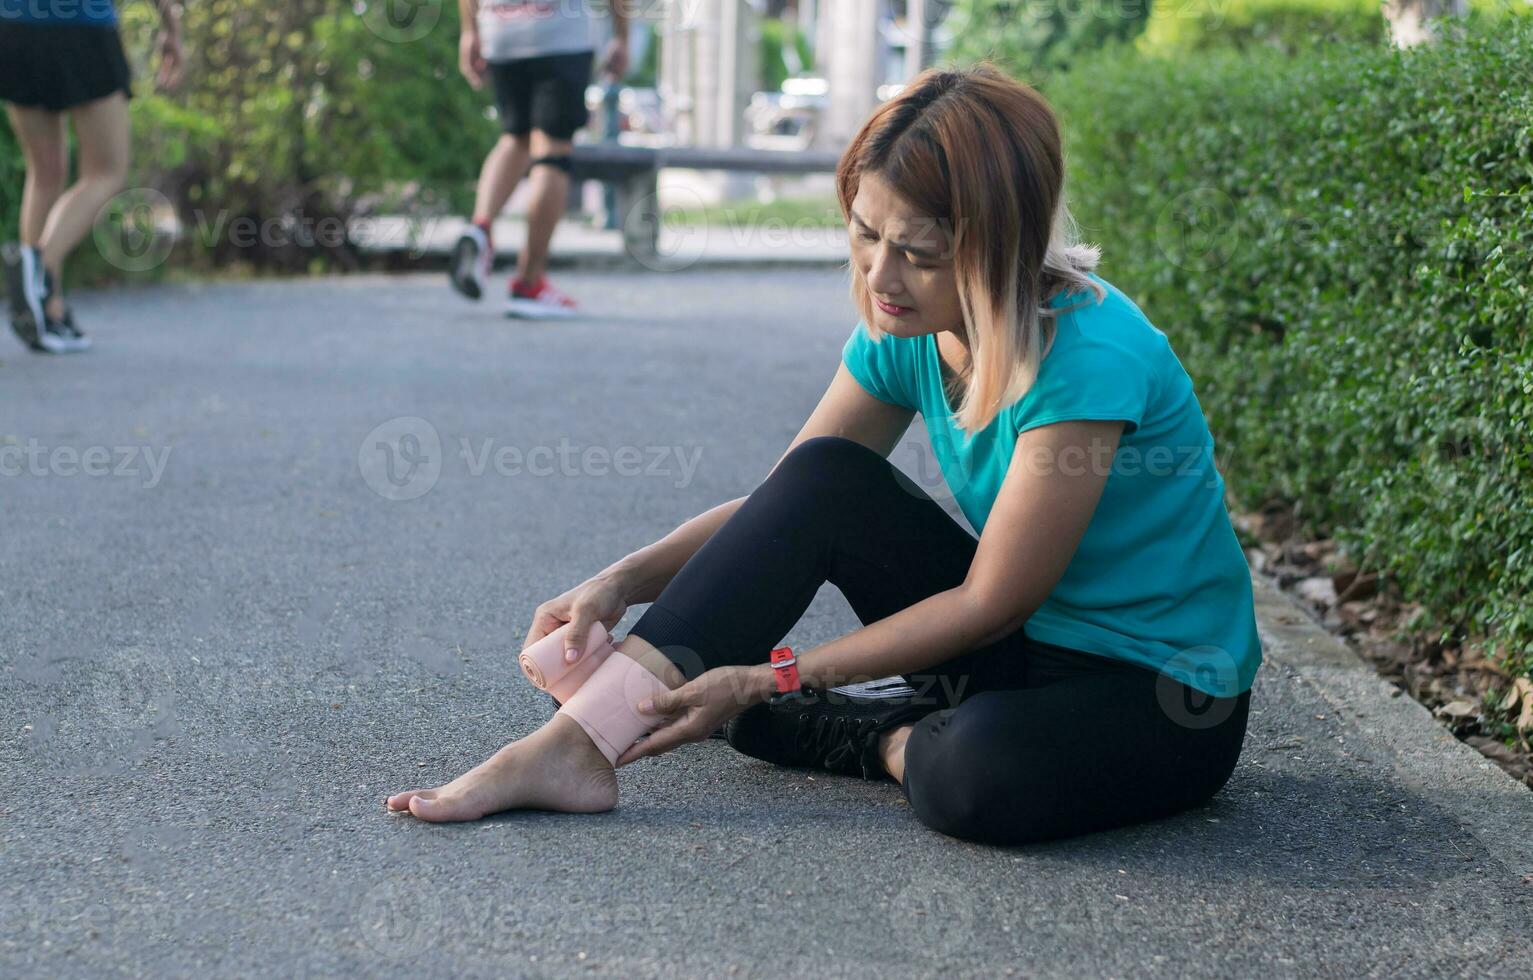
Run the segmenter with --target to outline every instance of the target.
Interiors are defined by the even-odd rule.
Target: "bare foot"
[[[406,812],[430,822],[471,821],[502,810],[523,808],[576,813],[600,812],[612,809],[618,801],[618,784],[614,769],[576,721],[563,714],[558,714],[534,734],[503,747],[487,760],[443,786],[432,789],[407,791],[390,796],[385,803],[391,812]]]

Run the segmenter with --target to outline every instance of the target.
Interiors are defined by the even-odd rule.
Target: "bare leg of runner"
[[[517,276],[523,283],[534,283],[546,272],[550,242],[554,231],[565,212],[569,193],[570,176],[555,166],[539,166],[529,175],[532,182],[532,199],[528,216],[528,238],[526,247],[518,257]],[[532,132],[532,150],[534,157],[569,155],[573,148],[573,141],[553,139],[538,129]]]
[[[519,181],[526,173],[530,158],[531,137],[503,134],[484,160],[476,189],[476,200],[472,219],[474,223],[491,222],[502,211]]]
[[[64,311],[62,268],[64,260],[90,230],[100,211],[122,187],[125,181],[129,157],[129,118],[127,100],[120,91],[111,95],[68,110],[79,146],[79,178],[57,200],[49,212],[37,244],[42,253],[44,265],[53,276],[54,290],[48,301],[47,312],[50,317],[62,318]]]
[[[7,116],[22,148],[26,170],[19,219],[18,239],[22,244],[36,246],[40,240],[49,212],[63,192],[68,180],[68,154],[63,114],[35,108],[6,104]]]

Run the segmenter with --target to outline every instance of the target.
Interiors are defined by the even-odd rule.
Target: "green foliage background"
[[[483,154],[497,136],[489,92],[474,92],[457,72],[457,5],[416,6],[436,14],[433,20],[397,25],[385,16],[386,7],[313,0],[287,0],[280,4],[254,4],[244,0],[207,0],[184,6],[183,29],[188,62],[186,83],[170,95],[154,92],[152,50],[158,17],[148,4],[128,4],[121,11],[123,41],[134,69],[133,130],[134,156],[128,186],[154,189],[168,196],[191,233],[174,265],[259,266],[290,271],[354,266],[358,259],[347,242],[334,247],[286,234],[273,247],[240,248],[209,230],[243,218],[289,226],[376,212],[428,214],[465,211]],[[8,127],[0,128],[0,223],[14,230],[21,189],[19,156]],[[87,247],[73,265],[88,263]]]
[[[1365,567],[1387,572],[1449,640],[1484,636],[1516,671],[1533,667],[1533,175],[1533,23],[1521,17],[1471,23],[1464,36],[1406,54],[1381,45],[1329,44],[1295,56],[1272,46],[1208,49],[1197,57],[1147,58],[1129,48],[1106,51],[1050,82],[1046,91],[1067,126],[1074,209],[1088,238],[1104,246],[1104,274],[1135,297],[1172,339],[1191,374],[1228,464],[1229,484],[1250,509],[1276,495],[1292,503],[1314,534],[1335,536]]]
[[[955,39],[949,58],[961,62],[987,59],[1006,66],[1018,78],[1031,81],[1042,74],[1066,68],[1078,58],[1110,43],[1132,39],[1144,29],[1152,6],[1151,0],[1082,0],[1076,3],[1043,3],[1036,0],[958,0],[946,24]]]
[[[1073,206],[1088,238],[1104,245],[1104,274],[1131,294],[1174,339],[1227,460],[1229,486],[1250,509],[1275,496],[1291,502],[1314,534],[1335,536],[1365,567],[1387,573],[1447,638],[1487,637],[1514,670],[1533,669],[1533,145],[1533,28],[1526,13],[1476,14],[1460,36],[1405,54],[1384,45],[1382,19],[1368,0],[1237,0],[1199,12],[1168,0],[1149,17],[1065,19],[1001,0],[964,0],[957,12],[958,60],[984,55],[1043,87],[1066,124]],[[368,18],[369,8],[309,0],[272,4],[209,0],[184,9],[189,68],[186,90],[170,96],[150,92],[153,15],[147,4],[127,5],[122,30],[136,70],[134,185],[162,190],[192,226],[200,214],[283,221],[384,212],[426,214],[464,210],[482,152],[495,135],[487,93],[474,93],[456,74],[456,6],[444,4],[430,30]],[[244,262],[290,270],[351,265],[349,248],[230,249],[215,236],[193,239],[194,254],[172,264]],[[23,173],[9,127],[0,127],[0,222],[13,229]]]

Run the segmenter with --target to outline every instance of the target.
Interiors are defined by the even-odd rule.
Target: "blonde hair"
[[[968,382],[953,414],[959,428],[972,435],[988,426],[1002,408],[1023,397],[1031,388],[1055,335],[1054,317],[1068,309],[1050,309],[1047,302],[1061,291],[1091,290],[1100,302],[1107,292],[1088,275],[1099,263],[1100,248],[1082,243],[1065,201],[1062,143],[1057,120],[1042,95],[984,61],[968,69],[927,69],[871,115],[840,159],[836,176],[839,203],[846,222],[863,173],[876,173],[914,208],[947,223],[969,361]],[[852,296],[873,339],[885,333],[873,325],[873,300],[862,274],[853,267]]]

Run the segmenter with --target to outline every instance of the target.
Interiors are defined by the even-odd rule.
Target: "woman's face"
[[[872,295],[874,325],[891,334],[904,337],[951,331],[961,337],[962,315],[953,268],[949,222],[919,213],[895,193],[891,185],[876,173],[862,174],[848,227],[852,260]]]

